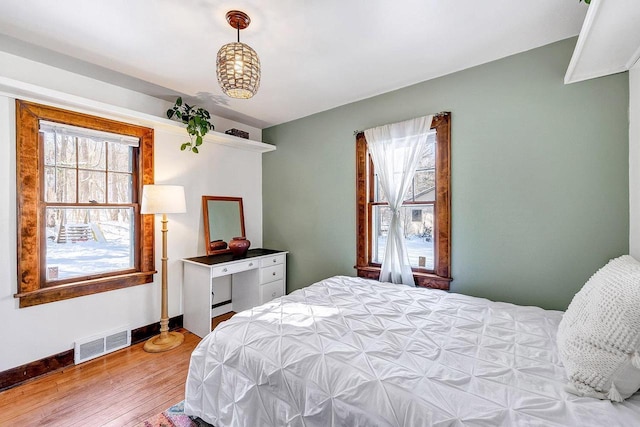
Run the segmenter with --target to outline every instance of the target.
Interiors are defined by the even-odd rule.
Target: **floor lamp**
[[[184,187],[171,185],[144,185],[142,195],[141,214],[162,214],[162,294],[160,328],[160,334],[149,339],[144,346],[144,350],[148,352],[161,352],[173,349],[181,344],[185,337],[180,332],[169,332],[168,322],[169,324],[167,301],[167,224],[168,222],[166,213],[186,213],[186,205],[184,191]]]

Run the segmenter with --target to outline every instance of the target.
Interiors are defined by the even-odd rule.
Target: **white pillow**
[[[620,402],[634,394],[640,387],[640,263],[630,256],[624,255],[611,261],[593,275],[583,287],[574,297],[559,325],[557,340],[560,358],[565,368],[569,382],[567,391],[575,394]]]

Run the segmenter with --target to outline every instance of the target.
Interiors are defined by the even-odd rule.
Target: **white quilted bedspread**
[[[640,396],[636,394],[622,404],[567,394],[564,390],[566,379],[557,355],[555,335],[562,312],[495,302],[463,295],[340,276],[325,280],[259,307],[237,314],[206,337],[193,352],[186,388],[185,413],[197,416],[217,426],[515,426],[640,426]]]

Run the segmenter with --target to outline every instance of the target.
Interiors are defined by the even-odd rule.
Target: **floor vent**
[[[75,364],[78,364],[126,347],[131,344],[131,332],[128,327],[113,330],[97,335],[90,337],[81,339],[76,341],[74,354]]]

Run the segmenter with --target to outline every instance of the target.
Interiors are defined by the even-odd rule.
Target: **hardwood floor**
[[[144,342],[79,365],[61,369],[0,393],[0,426],[92,426],[132,426],[184,399],[184,390],[190,356],[193,350],[200,341],[199,337],[181,328],[185,336],[184,344],[166,353],[146,353],[142,348]],[[231,313],[212,319],[212,327],[225,320],[235,313]]]
[[[218,324],[222,322],[227,320],[237,313],[235,313],[234,311],[212,318],[212,330],[215,329]]]

